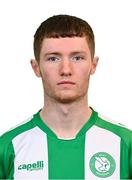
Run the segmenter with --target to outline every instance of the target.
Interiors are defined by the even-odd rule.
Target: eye
[[[59,60],[59,58],[52,56],[54,57],[50,57],[46,60],[53,62],[55,62]]]
[[[83,56],[77,55],[79,56],[75,56],[74,55],[73,60],[78,61],[83,60],[85,58]]]

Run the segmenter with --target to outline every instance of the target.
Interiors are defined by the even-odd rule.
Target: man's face
[[[80,99],[81,98],[86,97],[89,83],[90,75],[94,73],[97,65],[98,59],[97,57],[92,59],[91,58],[90,50],[89,49],[88,44],[85,37],[73,37],[71,38],[67,37],[65,38],[45,38],[43,41],[41,50],[40,55],[40,60],[39,65],[35,60],[32,64],[32,66],[37,76],[40,76],[42,79],[44,90],[45,97],[58,101],[62,103],[69,103]]]

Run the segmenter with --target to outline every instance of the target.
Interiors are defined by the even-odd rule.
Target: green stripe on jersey
[[[107,118],[103,118],[98,115],[98,113],[93,110],[93,112],[90,118],[82,128],[76,136],[75,139],[67,140],[59,139],[53,131],[44,123],[40,117],[39,112],[34,115],[31,120],[17,127],[6,133],[0,137],[0,179],[69,179],[128,179],[132,179],[132,131],[108,121]]]
[[[84,148],[85,136],[84,136],[79,137],[79,138],[71,140],[59,140],[59,139],[55,141],[52,137],[48,137],[49,159],[49,179],[84,179]]]

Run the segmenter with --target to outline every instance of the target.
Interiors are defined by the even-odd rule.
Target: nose
[[[72,65],[69,59],[64,59],[61,61],[60,68],[60,75],[63,76],[71,76],[72,74]]]

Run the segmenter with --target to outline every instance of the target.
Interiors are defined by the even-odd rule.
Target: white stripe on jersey
[[[107,153],[112,156],[116,163],[116,167],[114,173],[110,176],[106,178],[110,180],[116,179],[120,179],[120,137],[119,137],[115,134],[109,131],[98,127],[94,125],[86,134],[85,145],[85,179],[102,179],[102,178],[95,175],[94,174],[90,169],[90,161],[93,156],[97,153],[102,152]],[[103,179],[105,179],[104,177]]]
[[[47,139],[47,135],[42,130],[37,127],[34,127],[34,128],[20,134],[13,139],[13,145],[15,153],[14,168],[14,179],[41,179],[48,180],[48,154]]]

